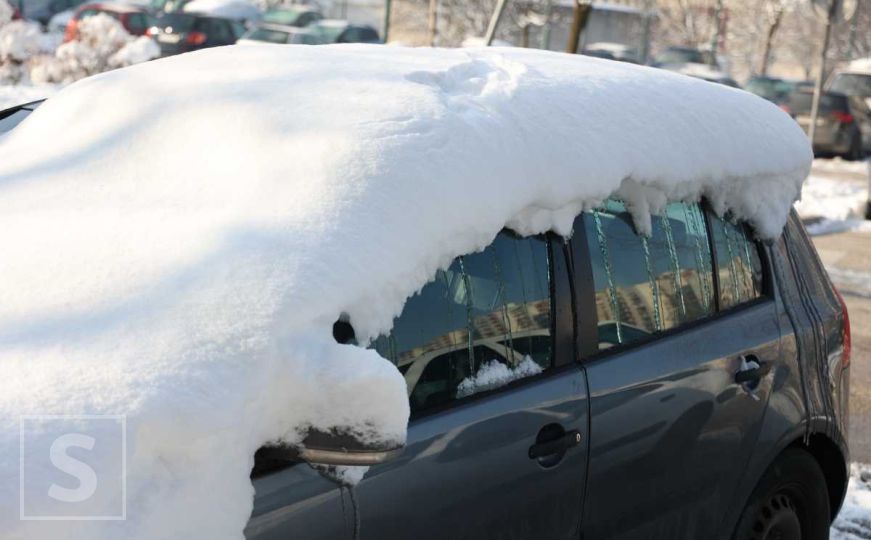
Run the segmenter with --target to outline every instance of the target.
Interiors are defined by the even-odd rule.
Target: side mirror
[[[261,458],[283,461],[303,461],[315,465],[371,466],[389,461],[399,456],[404,451],[404,446],[368,446],[351,436],[312,430],[299,446],[278,445],[261,448],[258,452]]]

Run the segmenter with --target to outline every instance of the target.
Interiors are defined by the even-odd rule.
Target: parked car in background
[[[169,13],[163,15],[157,22],[157,29],[154,36],[161,50],[162,57],[210,47],[235,44],[246,30],[243,24],[235,20],[194,13]]]
[[[609,59],[634,63],[639,63],[639,55],[637,49],[620,43],[606,42],[595,42],[584,47],[583,54]]]
[[[312,24],[308,27],[314,36],[314,40],[317,44],[340,43],[381,43],[381,40],[376,30],[370,26],[364,25],[352,24],[345,20],[323,19]]]
[[[76,8],[88,0],[36,0],[34,1],[28,1],[24,6],[24,11],[23,15],[26,19],[38,22],[43,26],[47,27],[52,17],[67,10]],[[15,13],[18,13],[18,17],[23,16],[16,6]]]
[[[91,3],[80,6],[68,24],[65,31],[64,40],[66,42],[76,39],[78,22],[88,17],[103,13],[110,16],[119,21],[127,32],[134,36],[151,35],[158,20],[148,12],[146,8],[132,4],[122,3]]]
[[[773,77],[763,76],[757,76],[749,79],[744,88],[746,90],[772,102],[778,104],[783,103],[793,91],[804,89],[813,88],[813,81],[799,81]]]
[[[267,43],[282,44],[317,44],[317,35],[306,28],[301,28],[293,26],[263,23],[246,32],[237,42],[237,44],[246,45]]]
[[[863,158],[862,134],[847,95],[835,92],[823,92],[820,97],[819,110],[814,134],[813,145],[814,153],[821,155],[837,155],[854,161]],[[813,89],[801,89],[790,94],[788,99],[781,104],[782,108],[791,115],[807,133],[809,132],[813,94]]]
[[[268,10],[263,15],[261,21],[263,23],[299,27],[304,27],[323,19],[323,15],[315,9],[305,6],[293,6]]]
[[[829,82],[827,89],[833,92],[838,92],[848,97],[852,111],[862,135],[864,154],[871,155],[871,60],[867,59],[865,61],[855,62],[846,68],[836,72]]]

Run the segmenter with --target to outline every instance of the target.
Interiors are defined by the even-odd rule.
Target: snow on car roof
[[[334,342],[331,324],[345,312],[363,340],[389,328],[407,298],[459,255],[482,249],[506,226],[524,235],[552,230],[569,235],[574,215],[612,195],[625,199],[642,231],[667,200],[708,198],[717,210],[749,220],[763,238],[778,235],[811,164],[811,151],[802,130],[776,106],[747,93],[649,68],[556,53],[511,49],[442,50],[343,45],[215,48],[120,69],[77,82],[52,97],[0,143],[0,479],[0,528],[13,537],[82,539],[239,538],[253,504],[249,473],[255,449],[270,440],[300,441],[304,427],[342,428],[368,441],[404,441],[408,410],[405,382],[394,366],[371,350]],[[18,520],[19,419],[21,415],[113,414],[126,416],[128,521],[22,521]],[[32,511],[53,516],[51,500]],[[96,510],[113,511],[111,492]],[[64,428],[52,424],[39,428],[51,435]],[[93,428],[100,437],[112,433],[108,426]]]

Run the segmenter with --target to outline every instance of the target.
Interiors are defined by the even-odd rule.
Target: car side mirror
[[[261,458],[282,461],[302,461],[315,465],[369,466],[387,462],[399,456],[405,450],[403,445],[365,445],[353,436],[312,430],[302,442],[300,446],[280,445],[267,446],[258,451]]]

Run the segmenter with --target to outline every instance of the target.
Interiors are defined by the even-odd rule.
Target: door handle
[[[741,366],[734,376],[735,383],[740,384],[757,382],[763,377],[771,371],[771,363],[762,362],[754,355],[741,356]]]
[[[538,442],[530,447],[528,453],[530,459],[539,459],[564,453],[567,450],[581,443],[581,434],[576,430],[571,430],[552,440]]]

